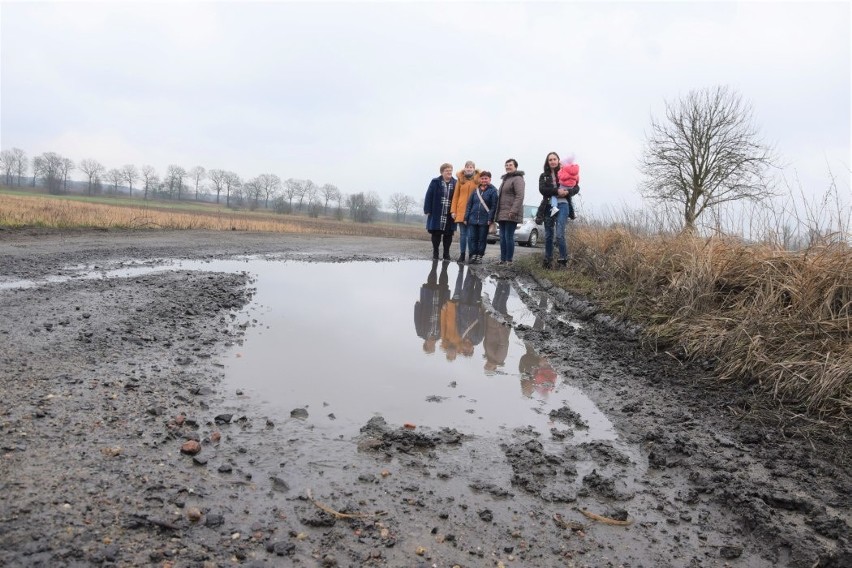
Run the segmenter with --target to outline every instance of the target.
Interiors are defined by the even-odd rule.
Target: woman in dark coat
[[[431,239],[433,250],[433,259],[439,259],[439,244],[443,241],[443,260],[450,260],[450,249],[455,228],[455,220],[452,215],[451,204],[457,180],[452,177],[452,164],[445,163],[440,166],[440,176],[432,179],[427,189],[424,204],[424,213],[427,217],[427,230],[431,235]]]
[[[569,215],[569,190],[560,187],[557,176],[560,166],[560,158],[556,152],[550,152],[546,158],[543,171],[539,178],[539,191],[544,198],[557,197],[558,213],[554,216],[546,215],[544,220],[545,232],[544,268],[552,268],[552,264],[554,249],[554,240],[559,252],[558,265],[563,268],[567,265],[568,255],[565,232]]]

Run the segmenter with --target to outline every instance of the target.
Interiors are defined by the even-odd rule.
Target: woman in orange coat
[[[460,255],[457,261],[459,263],[464,263],[466,258],[466,253],[469,246],[469,240],[468,227],[464,220],[465,212],[468,201],[475,188],[479,185],[479,180],[480,170],[476,169],[474,162],[469,160],[465,164],[464,169],[456,173],[457,183],[453,197],[451,207],[451,212],[459,230]],[[469,255],[473,255],[472,249]]]

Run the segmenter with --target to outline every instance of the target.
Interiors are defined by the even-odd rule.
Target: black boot
[[[544,259],[543,264],[542,263],[543,268],[548,269],[548,270],[552,269],[552,259]]]
[[[463,251],[459,256],[457,262],[461,264],[465,263],[466,255]]]
[[[566,268],[567,264],[567,259],[558,259],[557,261],[559,268]]]

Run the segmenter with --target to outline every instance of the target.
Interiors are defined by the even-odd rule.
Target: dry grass
[[[268,212],[235,211],[210,205],[200,205],[193,209],[178,209],[164,205],[141,204],[124,200],[111,205],[90,200],[44,196],[0,194],[0,227],[15,228],[25,227],[127,229],[158,229],[181,230],[201,229],[231,231],[248,231],[406,238],[424,239],[429,235],[420,227],[382,223],[367,224],[291,215],[279,215]]]
[[[585,292],[596,296],[622,315],[647,324],[647,338],[659,348],[675,351],[680,357],[714,361],[720,379],[754,382],[787,409],[848,426],[852,411],[852,248],[842,243],[812,247],[795,253],[764,245],[746,245],[740,239],[718,237],[700,238],[684,235],[640,236],[623,229],[604,229],[578,225],[570,231],[569,240],[575,270],[546,274],[555,281],[573,289],[585,282]]]

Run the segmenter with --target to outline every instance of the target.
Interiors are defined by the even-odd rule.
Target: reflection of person
[[[445,163],[440,166],[440,176],[432,179],[427,189],[424,202],[424,213],[427,217],[427,230],[431,235],[431,239],[433,251],[433,259],[439,259],[439,245],[443,240],[443,260],[450,260],[450,248],[455,228],[455,221],[452,216],[451,205],[456,184],[456,180],[452,176],[452,164]]]
[[[480,171],[476,169],[473,161],[467,161],[463,169],[456,173],[457,181],[456,188],[452,198],[451,211],[454,219],[457,223],[459,234],[460,255],[457,261],[463,263],[469,250],[469,230],[465,218],[465,212],[468,200],[474,190],[479,184]],[[471,249],[470,256],[474,254]]]
[[[508,352],[509,344],[510,326],[499,321],[495,318],[488,314],[485,314],[484,337],[483,341],[484,355],[486,360],[484,366],[485,372],[492,373],[499,367],[504,365]]]
[[[509,264],[513,263],[514,247],[514,234],[518,224],[523,222],[523,206],[525,191],[524,171],[517,171],[518,164],[516,160],[511,158],[504,163],[506,172],[502,177],[502,182],[500,187],[496,218],[500,232],[500,264]]]
[[[468,226],[471,253],[470,264],[480,263],[485,253],[489,228],[494,222],[496,211],[496,205],[498,197],[497,189],[490,183],[491,175],[489,171],[481,171],[479,179],[479,184],[471,194],[468,200],[465,212],[464,219]]]
[[[492,304],[495,310],[506,318],[507,322],[511,322],[512,318],[508,313],[507,303],[510,293],[510,285],[507,279],[500,279],[497,283]]]
[[[554,389],[557,377],[557,374],[548,361],[536,353],[531,344],[525,341],[526,352],[521,358],[519,364],[519,371],[521,375],[521,386],[522,394],[527,397],[532,397],[533,393],[537,393],[543,397],[545,397]]]
[[[565,233],[569,212],[568,199],[570,194],[568,189],[562,188],[559,184],[558,173],[561,166],[559,157],[556,152],[552,152],[547,155],[543,172],[539,178],[539,190],[544,198],[557,197],[558,214],[554,216],[547,215],[544,220],[545,232],[545,245],[544,268],[551,268],[554,249],[554,239],[558,245],[559,253],[558,265],[563,268],[567,265],[568,255]]]
[[[414,305],[414,319],[416,332],[418,336],[424,339],[423,350],[427,353],[434,353],[436,344],[441,335],[441,315],[442,307],[449,297],[448,276],[447,271],[448,263],[443,262],[439,278],[437,269],[438,261],[434,259],[427,280],[420,288],[420,298]]]
[[[482,342],[484,331],[484,310],[481,299],[482,289],[482,282],[469,268],[462,287],[457,308],[457,328],[460,338],[459,350],[463,356],[470,357],[474,354],[474,346]],[[465,270],[462,265],[460,271]]]
[[[445,352],[447,361],[452,361],[456,359],[461,340],[458,330],[457,323],[457,309],[461,288],[462,270],[459,270],[454,291],[453,296],[444,303],[441,312],[441,349]]]

